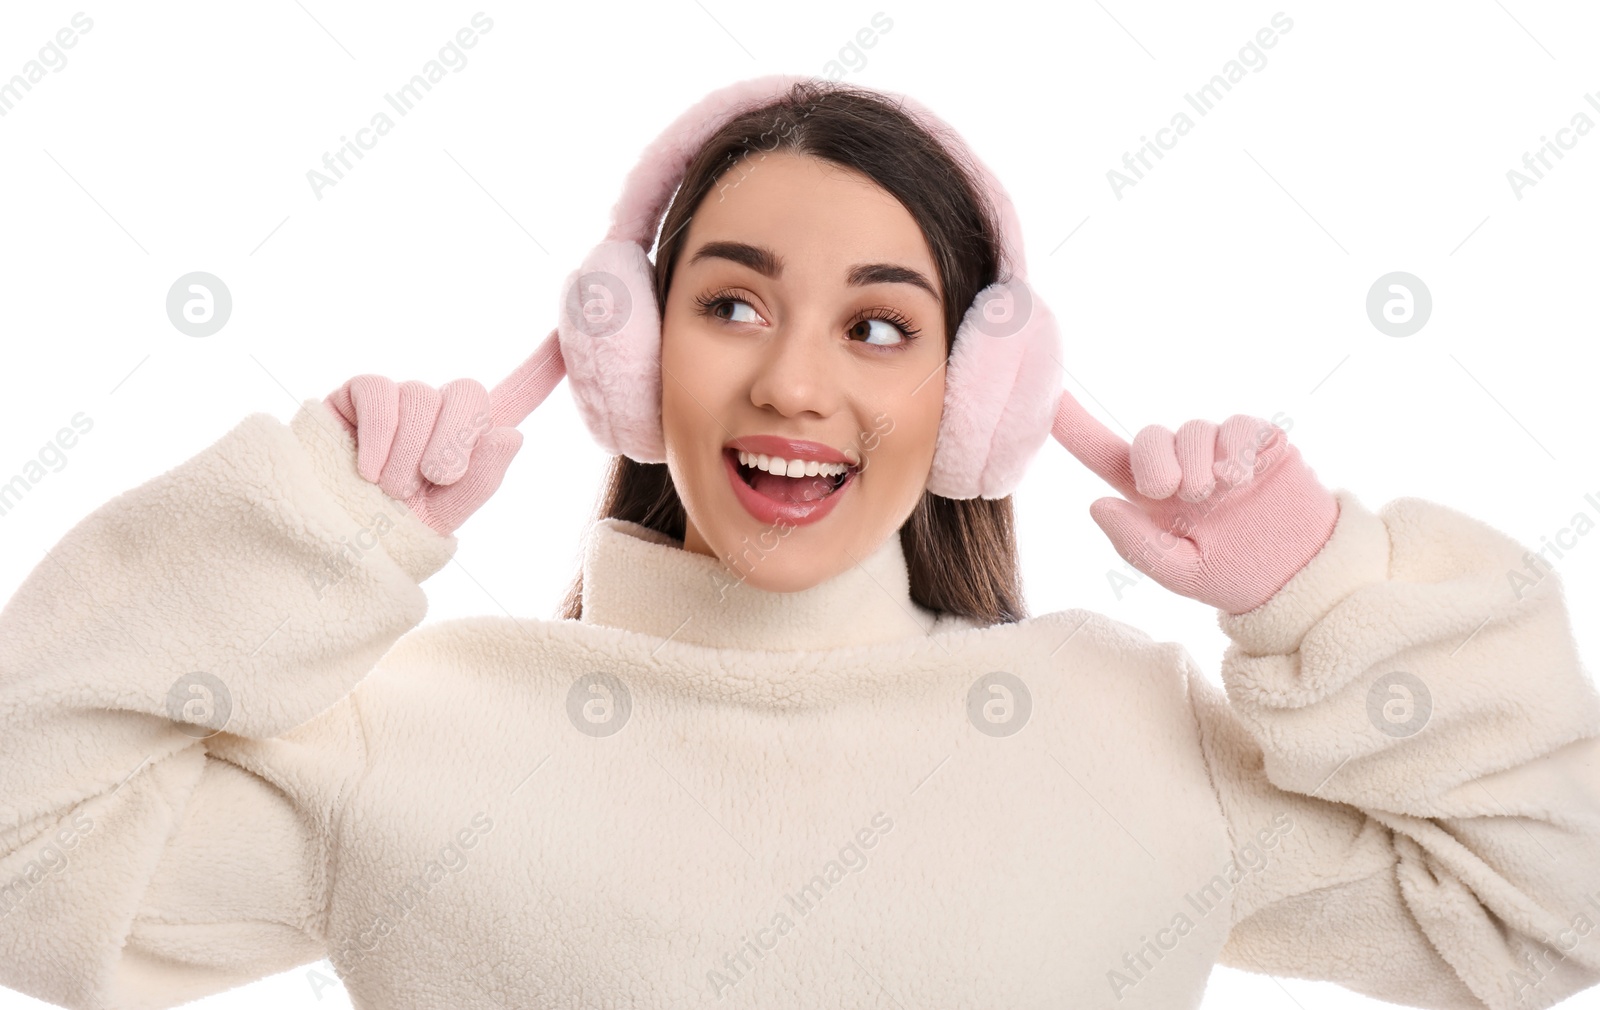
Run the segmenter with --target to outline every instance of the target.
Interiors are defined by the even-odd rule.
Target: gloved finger
[[[1215,488],[1216,480],[1213,468],[1219,425],[1204,419],[1193,419],[1180,426],[1175,437],[1175,450],[1182,474],[1178,496],[1189,502],[1202,502]]]
[[[431,492],[430,509],[445,529],[455,530],[500,487],[509,466],[523,443],[523,434],[515,428],[499,427],[490,430],[481,437],[472,452],[466,472],[452,484]]]
[[[490,393],[491,415],[490,421],[493,427],[513,427],[521,423],[548,395],[565,374],[565,365],[560,352],[558,328],[553,330],[511,374],[497,384]]]
[[[1136,434],[1130,452],[1131,465],[1136,487],[1141,495],[1154,499],[1167,499],[1179,486],[1183,473],[1177,458],[1174,433],[1162,425],[1152,424],[1144,427]]]
[[[353,434],[357,433],[356,415],[350,392],[350,382],[347,382],[327,395],[323,400],[339,419],[347,431]]]
[[[379,483],[391,496],[402,500],[424,490],[419,464],[437,420],[441,402],[439,391],[421,381],[409,380],[398,385],[399,423],[387,461],[383,468]]]
[[[1129,455],[1129,444],[1090,413],[1064,388],[1059,397],[1052,425],[1052,435],[1073,455],[1089,469],[1121,494],[1130,497],[1137,496]]]
[[[1287,433],[1279,426],[1260,418],[1255,418],[1257,425],[1255,442],[1257,454],[1255,473],[1258,477],[1268,470],[1277,466],[1284,457],[1298,450],[1289,443]]]
[[[421,459],[420,470],[423,477],[437,485],[451,485],[466,472],[473,447],[490,428],[489,395],[481,383],[468,377],[447,382],[440,390],[442,403],[436,424]]]
[[[1260,418],[1236,413],[1226,419],[1220,427],[1218,438],[1218,458],[1214,466],[1217,476],[1235,487],[1247,486],[1255,476],[1273,464],[1281,453],[1281,429]]]
[[[399,386],[384,376],[367,374],[355,377],[348,385],[357,428],[357,469],[362,477],[374,483],[379,482],[399,425]]]

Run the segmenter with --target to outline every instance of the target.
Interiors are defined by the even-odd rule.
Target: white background
[[[819,73],[880,10],[894,22],[846,79],[912,94],[955,125],[1010,189],[1023,220],[1034,284],[1061,322],[1068,389],[1128,439],[1144,424],[1287,413],[1293,441],[1328,486],[1350,488],[1372,509],[1398,496],[1422,496],[1476,516],[1536,549],[1584,511],[1600,520],[1595,385],[1596,200],[1600,131],[1585,136],[1519,201],[1506,174],[1581,111],[1600,124],[1599,14],[1590,4],[1547,2],[1137,5],[1121,0],[925,9],[896,0],[740,6],[728,0],[530,7],[274,0],[257,4],[7,4],[0,14],[0,80],[18,72],[82,8],[94,27],[0,122],[0,483],[13,477],[80,410],[94,427],[0,524],[0,586],[7,597],[59,538],[93,508],[194,455],[254,411],[288,420],[298,404],[366,371],[438,384],[462,375],[493,385],[553,327],[559,285],[605,229],[608,211],[641,148],[692,101],[736,79],[774,72]],[[458,557],[427,584],[431,620],[488,612],[550,617],[572,574],[604,464],[562,387],[521,427],[528,440],[500,492],[461,529]],[[1187,646],[1214,679],[1225,643],[1212,610],[1145,580],[1118,595],[1107,573],[1127,570],[1086,512],[1109,488],[1050,440],[1016,494],[1028,602],[1033,613],[1086,606]],[[1381,1007],[1327,984],[1216,970],[1205,1007]],[[168,322],[163,302],[174,279],[196,269],[219,275],[233,292],[233,317],[215,336],[189,338]],[[1600,534],[1556,561],[1588,670],[1600,655]],[[1409,338],[1380,334],[1365,314],[1368,287],[1394,269],[1420,276],[1434,298],[1430,322]],[[402,119],[384,101],[481,9],[495,21],[468,58]],[[1295,23],[1207,117],[1183,102],[1281,11]],[[210,1007],[350,1005],[337,984],[318,995],[303,968],[192,1005]],[[397,124],[339,183],[316,198],[306,174],[381,109]],[[1196,126],[1119,200],[1106,173],[1181,110]],[[45,1005],[4,992],[0,1008]],[[1593,991],[1564,1005],[1600,1008]]]

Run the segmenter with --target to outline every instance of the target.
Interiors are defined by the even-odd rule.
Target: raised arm
[[[1184,657],[1205,754],[1243,867],[1234,895],[1234,920],[1221,963],[1273,974],[1330,980],[1376,998],[1419,1007],[1546,1007],[1600,980],[1600,699],[1580,664],[1558,579],[1551,571],[1527,578],[1528,552],[1514,540],[1459,512],[1418,498],[1397,498],[1375,515],[1341,490],[1339,523],[1324,550],[1265,604],[1245,614],[1217,613],[1230,643],[1221,666],[1226,698]]]
[[[327,404],[313,400],[288,425],[256,413],[190,460],[99,507],[53,546],[0,612],[0,984],[70,1007],[166,1007],[323,957],[329,866],[342,792],[366,759],[351,692],[395,641],[424,617],[427,599],[418,584],[447,562],[455,545],[357,472],[354,435]]]
[[[1227,698],[1206,680],[1179,646],[1206,759],[1232,834],[1234,871],[1196,886],[1231,895],[1234,920],[1221,962],[1265,972],[1331,980],[1379,998],[1422,1007],[1542,1007],[1600,980],[1600,693],[1581,666],[1557,578],[1518,543],[1476,520],[1423,499],[1400,498],[1373,515],[1350,492],[1324,488],[1277,423],[1237,413],[1220,424],[1193,419],[1175,431],[1149,424],[1127,444],[1063,391],[1052,432],[1076,457],[1124,496],[1097,499],[1089,511],[1123,556],[1167,588],[1213,606],[1230,641],[1221,669]]]

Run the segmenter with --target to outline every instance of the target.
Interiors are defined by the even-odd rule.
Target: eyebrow
[[[781,279],[783,259],[767,248],[742,242],[718,240],[702,244],[688,261],[691,265],[705,259],[716,258],[728,260],[746,266],[771,279]],[[920,287],[937,301],[941,300],[936,288],[923,274],[911,268],[889,263],[871,263],[852,266],[847,273],[846,282],[853,287],[879,283],[905,283]]]

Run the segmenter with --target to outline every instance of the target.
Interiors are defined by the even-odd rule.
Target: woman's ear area
[[[561,352],[577,408],[594,438],[608,453],[627,455],[641,462],[665,462],[665,450],[660,422],[661,386],[660,347],[662,331],[654,290],[653,269],[642,248],[632,241],[607,240],[597,245],[563,285],[558,327]]]
[[[1012,490],[1049,434],[1061,388],[1058,332],[1053,314],[1021,277],[985,286],[965,312],[949,360],[940,445],[936,453],[930,483],[932,492],[951,498],[1000,497]]]

